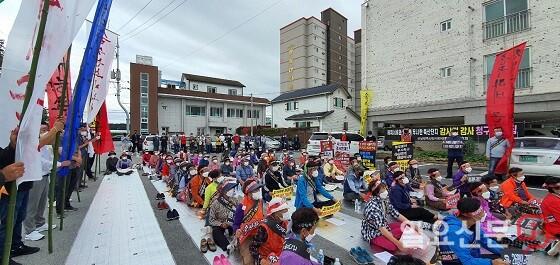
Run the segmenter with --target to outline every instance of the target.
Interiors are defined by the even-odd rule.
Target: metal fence
[[[532,67],[527,68],[519,69],[518,74],[516,81],[515,88],[518,89],[528,88],[532,87]],[[483,76],[485,87],[484,94],[488,89],[489,85],[489,81],[490,75],[485,75]]]
[[[484,37],[485,40],[512,33],[521,31],[530,28],[530,10],[528,9],[515,13],[490,21],[483,23]]]

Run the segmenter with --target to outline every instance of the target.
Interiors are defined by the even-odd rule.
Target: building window
[[[186,106],[186,115],[197,116],[206,116],[206,111],[205,107],[193,106]]]
[[[311,122],[296,122],[295,125],[296,128],[307,128],[311,127]]]
[[[441,31],[447,31],[451,29],[451,20],[446,20],[448,21],[441,22]]]
[[[210,116],[213,117],[223,117],[223,108],[211,107],[210,110]]]
[[[247,118],[258,118],[256,119],[260,118],[260,110],[253,110],[253,115],[251,115],[251,110],[247,110]]]
[[[532,87],[532,69],[531,56],[532,56],[530,47],[526,47],[519,67],[518,74],[516,80],[515,88],[518,89],[528,88]],[[483,76],[485,88],[484,92],[486,92],[491,72],[492,72],[494,65],[496,54],[492,54],[484,56],[484,71],[485,75]]]
[[[441,76],[444,77],[450,77],[451,75],[451,67],[444,67],[446,68],[442,68],[440,69],[441,73]]]
[[[237,89],[228,89],[228,95],[237,95]]]
[[[192,87],[193,90],[198,90],[198,84],[193,84]]]
[[[299,103],[296,101],[292,102],[289,102],[285,104],[286,106],[286,111],[288,111],[297,110],[299,107]]]
[[[230,118],[243,118],[243,114],[244,110],[242,109],[227,109],[227,117]]]
[[[344,99],[342,98],[336,98],[335,96],[334,101],[334,107],[340,108],[344,108]]]
[[[316,48],[316,52],[319,52],[319,50],[317,46]]]
[[[341,36],[339,34],[338,39],[341,40]]]
[[[530,11],[528,8],[528,0],[497,0],[499,1],[494,1],[484,6],[484,21],[483,25],[484,33],[484,39],[488,39],[521,31],[530,28]]]
[[[207,86],[207,92],[210,93],[217,93],[217,87],[209,86]]]
[[[141,73],[140,76],[140,88],[141,92],[140,97],[140,105],[141,113],[140,111],[141,121],[141,133],[147,133],[148,131],[149,101],[148,95],[149,83],[149,74],[145,73]]]

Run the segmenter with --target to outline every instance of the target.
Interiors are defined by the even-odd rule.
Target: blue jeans
[[[26,217],[27,213],[27,208],[29,196],[29,190],[25,191],[18,191],[16,197],[15,214],[14,212],[15,221],[13,230],[12,243],[12,249],[20,247],[24,245],[22,241],[22,224]],[[0,229],[0,247],[0,253],[3,251],[6,232],[7,216],[9,201],[9,196],[2,196],[0,200],[0,216],[1,220]]]
[[[488,173],[489,176],[495,176],[498,180],[502,180],[502,174],[497,174],[497,176],[494,172],[497,166],[497,165],[502,158],[492,157],[490,159],[490,163]]]

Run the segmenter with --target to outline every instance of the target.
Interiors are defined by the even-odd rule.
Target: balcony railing
[[[530,10],[529,9],[514,13],[507,16],[483,23],[484,35],[484,39],[489,39],[504,35],[513,33],[521,31],[530,28]]]
[[[532,68],[522,68],[524,69],[519,69],[517,78],[516,80],[515,89],[522,89],[531,88],[532,86]],[[485,75],[483,76],[485,87],[484,93],[485,91],[485,94],[488,89],[489,83],[489,79],[490,75]]]

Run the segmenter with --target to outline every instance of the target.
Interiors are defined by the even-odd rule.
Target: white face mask
[[[402,182],[403,180],[403,184],[408,184],[410,182],[408,178],[406,177],[404,178],[403,178]]]
[[[290,218],[290,216],[288,212],[286,212],[282,214],[281,220],[284,221],[288,221]]]
[[[231,163],[229,162],[225,162],[225,165],[229,165]]]
[[[272,167],[272,171],[276,172],[276,170],[277,172],[279,168],[276,166],[274,167]]]
[[[317,177],[319,174],[320,173],[316,170],[314,171],[313,171],[312,175],[313,177]]]
[[[208,160],[208,158],[206,157],[202,158],[205,160]]]
[[[195,170],[190,170],[189,174],[190,172],[190,175],[194,175],[198,172]]]
[[[120,158],[123,160],[126,160],[127,158],[128,157],[124,156]]]
[[[81,132],[80,135],[83,136],[87,136],[87,132]]]
[[[393,172],[400,171],[400,169],[401,168],[397,167],[393,170]]]
[[[480,220],[481,223],[485,221],[487,216],[486,212],[484,215]]]
[[[443,178],[442,176],[439,176],[435,178],[437,180],[435,181],[441,182]]]
[[[499,190],[499,186],[491,186],[493,187],[489,187],[489,189],[495,192]]]
[[[249,164],[249,162],[244,162],[243,164],[246,166],[250,165]]]
[[[523,182],[525,180],[525,176],[524,175],[522,176],[517,177],[517,181],[519,182]]]
[[[360,157],[355,158],[358,160],[356,161],[361,161],[363,159]]]
[[[458,133],[456,132],[451,133],[452,136],[458,136]]]
[[[385,199],[387,198],[389,193],[388,192],[387,190],[379,194],[379,196],[381,199]]]
[[[113,158],[116,158],[116,155],[112,155],[109,157]]]
[[[465,172],[468,173],[472,172],[472,168],[471,167],[467,167],[466,169],[465,167]]]
[[[494,134],[498,137],[501,137],[503,134],[503,132],[499,131],[501,132],[497,132]]]
[[[172,160],[166,160],[167,163],[170,164],[174,161]]]
[[[485,191],[487,192],[482,193],[482,197],[485,199],[489,199],[491,195],[489,191]]]
[[[217,178],[217,182],[220,183],[222,183],[224,181],[225,177],[223,176],[221,176]]]
[[[315,235],[316,234],[308,234],[310,235],[306,236],[305,240],[308,242],[312,242],[311,241]]]
[[[417,169],[418,167],[418,165],[416,164],[412,165],[411,166],[411,167]]]
[[[251,197],[252,197],[253,200],[261,200],[262,198],[262,193],[260,189],[256,192],[252,193]]]
[[[331,160],[327,162],[330,164],[333,164],[335,162]]]
[[[218,163],[218,160],[216,159],[212,161],[214,162],[212,163]]]
[[[205,172],[201,175],[206,178],[207,178],[209,174],[209,172]]]

